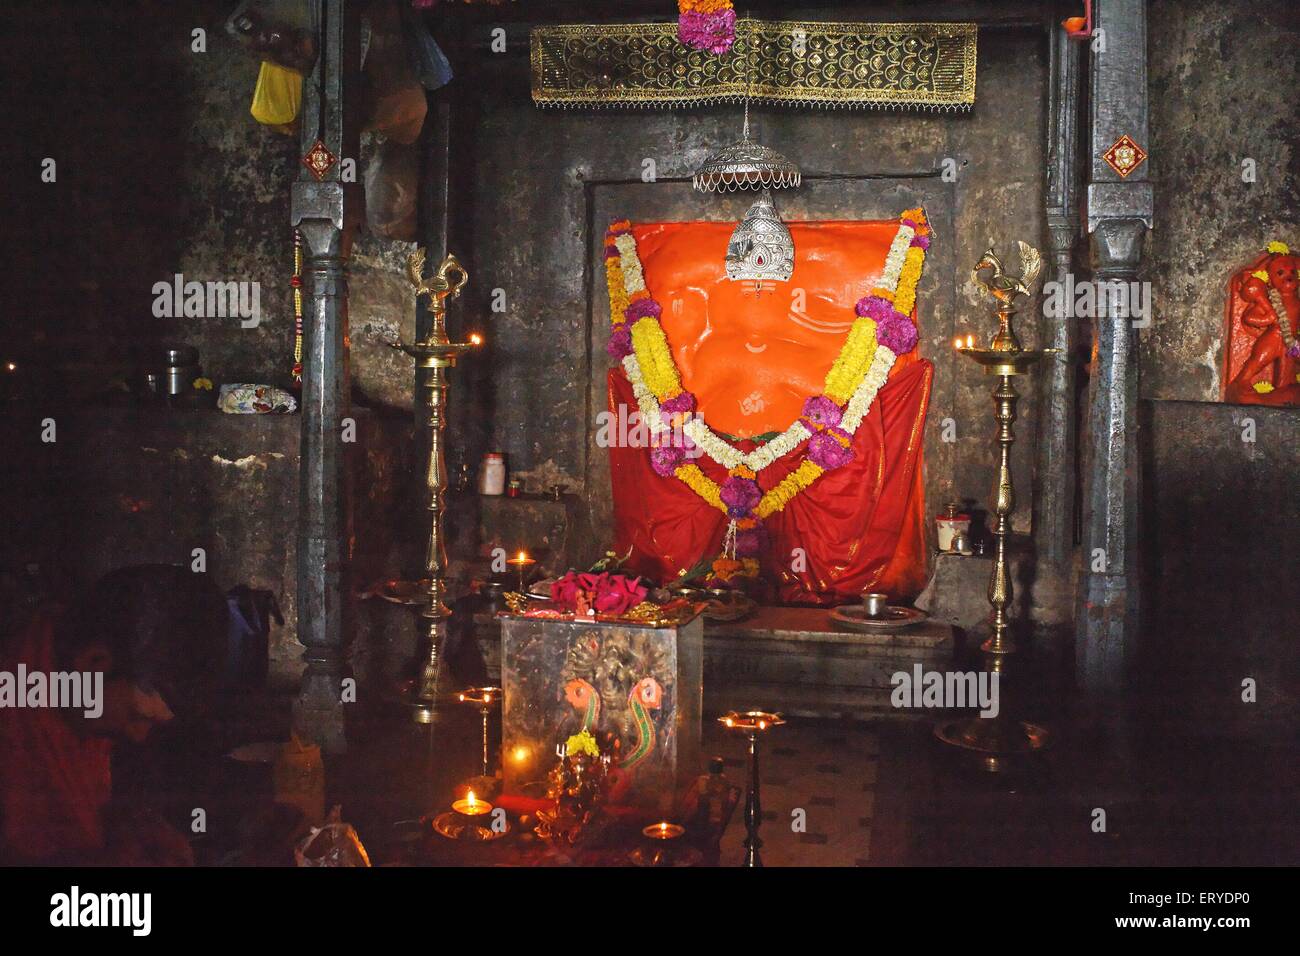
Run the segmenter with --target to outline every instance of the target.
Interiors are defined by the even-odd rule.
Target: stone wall
[[[1294,567],[1300,523],[1294,484],[1300,435],[1300,416],[1293,410],[1221,404],[1226,283],[1230,274],[1259,254],[1270,239],[1300,246],[1300,119],[1290,95],[1300,80],[1300,21],[1290,0],[1256,0],[1204,5],[1152,0],[1149,10],[1151,174],[1155,184],[1155,221],[1146,253],[1145,277],[1153,283],[1154,325],[1140,335],[1143,407],[1144,541],[1148,586],[1144,594],[1144,635],[1135,670],[1138,687],[1169,679],[1187,688],[1187,710],[1222,733],[1295,715],[1300,700],[1293,637],[1299,627],[1287,569]],[[1242,707],[1242,680],[1255,680],[1258,704]],[[1253,160],[1255,182],[1243,181],[1243,160]]]
[[[273,669],[281,678],[294,675],[301,649],[295,638],[299,417],[262,418],[134,405],[122,390],[165,341],[196,345],[206,375],[216,381],[290,385],[293,341],[289,184],[298,177],[298,139],[259,125],[248,112],[259,67],[226,36],[222,24],[235,5],[225,0],[172,0],[130,6],[53,1],[12,5],[0,30],[7,52],[19,151],[4,238],[10,268],[3,272],[3,358],[19,367],[4,385],[3,423],[7,460],[0,570],[14,572],[37,563],[48,578],[76,589],[113,567],[142,562],[188,563],[192,548],[204,548],[208,571],[223,589],[242,583],[277,594],[286,620],[273,634]],[[385,344],[390,338],[413,335],[415,314],[403,263],[412,245],[361,234],[354,245],[351,284],[353,402],[360,429],[353,462],[358,520],[352,542],[354,585],[420,570],[419,505],[410,497],[419,480],[413,442],[411,361]],[[256,282],[261,322],[243,329],[238,318],[172,318],[155,316],[153,285],[178,273],[188,280]],[[366,601],[352,624],[359,668],[412,653],[413,630],[406,618]],[[39,423],[48,416],[57,422],[59,441],[41,444]],[[57,163],[54,183],[38,179],[46,156]],[[192,48],[195,29],[204,31],[205,50]],[[363,142],[362,170],[375,143]]]

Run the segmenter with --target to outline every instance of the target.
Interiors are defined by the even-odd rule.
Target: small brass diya
[[[685,844],[682,838],[686,832],[685,828],[678,824],[663,821],[643,828],[642,833],[645,842],[629,853],[628,858],[634,865],[646,867],[672,867],[693,866],[700,862],[702,855],[698,849]]]
[[[765,731],[771,727],[784,725],[785,721],[781,715],[776,713],[755,710],[738,713],[733,711],[718,719],[728,729],[734,729],[746,733],[756,733]]]
[[[507,559],[506,564],[516,568],[518,579],[518,589],[519,593],[525,593],[526,579],[531,568],[538,562],[525,551],[521,549],[515,557]]]
[[[438,815],[433,822],[433,827],[436,832],[449,839],[477,842],[488,842],[506,835],[510,829],[507,819],[501,828],[494,827],[494,819],[503,819],[494,813],[495,807],[489,801],[478,799],[471,789],[465,798],[454,801],[451,810]]]

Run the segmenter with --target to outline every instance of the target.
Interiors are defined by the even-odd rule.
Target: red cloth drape
[[[918,360],[887,381],[853,438],[854,460],[826,474],[764,522],[770,539],[762,560],[764,576],[778,582],[776,597],[786,603],[834,604],[853,600],[867,587],[899,597],[912,597],[923,586],[926,573],[921,458],[922,434],[933,372],[931,363]],[[633,550],[627,566],[656,580],[670,580],[705,557],[717,555],[728,518],[677,479],[660,477],[652,469],[647,448],[615,444],[610,453],[617,553]],[[629,383],[621,368],[609,371],[610,412],[627,416],[638,409]],[[767,491],[798,465],[804,450],[802,446],[760,473],[758,485]],[[727,470],[704,456],[695,460],[707,476],[721,483]],[[748,452],[755,444],[745,440],[736,446]],[[802,549],[803,562],[797,562],[795,548]]]

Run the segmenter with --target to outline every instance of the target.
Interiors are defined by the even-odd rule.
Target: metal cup
[[[888,608],[888,595],[882,593],[864,592],[862,596],[864,612],[866,616],[873,618],[883,617]]]

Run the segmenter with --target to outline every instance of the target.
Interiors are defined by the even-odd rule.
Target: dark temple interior
[[[1193,4],[1162,0],[888,2],[416,0],[157,0],[115,4],[16,0],[0,18],[10,131],[0,295],[0,862],[226,866],[1285,866],[1298,862],[1300,447],[1300,113],[1300,20],[1289,0]]]

